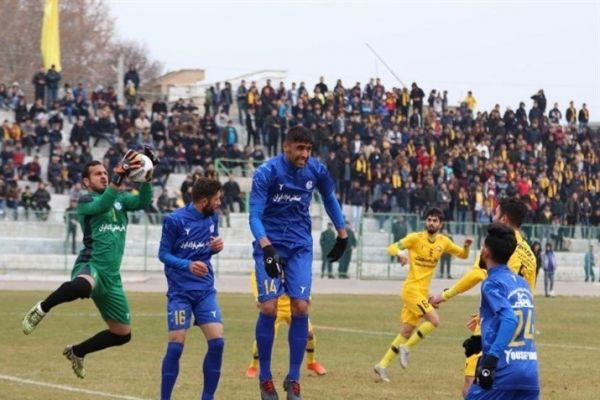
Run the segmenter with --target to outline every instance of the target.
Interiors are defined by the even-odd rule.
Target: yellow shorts
[[[464,375],[467,377],[475,377],[477,364],[479,359],[480,358],[482,353],[481,352],[470,356],[466,358],[465,362]]]
[[[403,306],[400,317],[401,323],[409,324],[414,326],[418,326],[420,320],[425,314],[434,310],[434,307],[429,302],[426,296],[415,292],[402,293]]]
[[[291,305],[290,298],[285,295],[278,297],[277,310],[277,315],[275,323],[276,328],[278,329],[279,325],[283,323],[289,326],[291,323],[291,319],[292,315],[291,310]],[[308,327],[309,332],[312,332],[312,325],[309,318]]]

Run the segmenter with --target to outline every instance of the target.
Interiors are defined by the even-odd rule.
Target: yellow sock
[[[253,358],[250,364],[250,366],[255,367],[253,368],[258,368],[259,364],[259,360],[257,346],[256,340],[255,342],[254,340],[252,348]]]
[[[411,348],[423,339],[435,329],[435,327],[430,321],[426,321],[420,325],[413,333],[404,345],[408,348]]]
[[[311,363],[315,362],[316,356],[316,338],[313,334],[312,339],[308,340],[306,348],[307,363]]]
[[[398,348],[399,346],[407,341],[405,337],[400,334],[399,333],[393,341],[391,345],[379,363],[382,367],[387,368],[392,361],[397,357],[399,351]]]

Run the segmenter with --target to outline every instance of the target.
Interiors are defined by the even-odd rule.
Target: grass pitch
[[[127,345],[88,355],[86,359],[87,376],[83,381],[76,378],[61,351],[66,344],[77,343],[105,327],[91,301],[78,301],[60,306],[53,310],[29,337],[22,334],[20,324],[23,313],[48,293],[3,291],[0,303],[0,399],[13,400],[138,399],[157,399],[159,395],[161,362],[166,346],[165,296],[158,293],[129,293],[133,316],[133,340]],[[313,302],[312,321],[316,325],[317,357],[329,371],[325,377],[309,376],[303,366],[302,388],[304,399],[459,399],[463,379],[462,370],[464,361],[461,343],[469,334],[465,326],[469,316],[478,306],[476,296],[458,297],[441,308],[442,326],[412,351],[409,368],[403,371],[397,363],[390,367],[392,383],[374,383],[373,366],[385,352],[397,329],[400,301],[397,296],[335,295],[315,295]],[[538,297],[536,301],[537,315],[536,327],[542,386],[542,399],[592,399],[598,396],[593,376],[600,356],[600,338],[596,330],[600,325],[600,298]],[[226,345],[222,375],[216,398],[220,400],[258,399],[257,381],[245,378],[244,373],[250,359],[250,348],[253,338],[256,309],[249,294],[220,294],[220,302],[225,320]],[[201,366],[206,344],[198,328],[189,331],[173,399],[198,399],[202,383]],[[281,385],[287,369],[287,335],[283,329],[274,349],[274,377],[281,399],[285,398]]]

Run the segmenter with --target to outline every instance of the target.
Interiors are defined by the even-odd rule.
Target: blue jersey
[[[168,291],[207,290],[214,288],[214,272],[210,261],[213,253],[210,247],[210,238],[218,236],[218,218],[216,214],[206,215],[200,212],[191,203],[186,206],[176,210],[164,219],[158,258],[164,263],[168,286]],[[191,273],[189,266],[192,261],[202,261],[208,266],[209,272],[203,278]]]
[[[537,354],[534,340],[535,320],[533,297],[526,281],[509,270],[508,266],[500,266],[490,269],[487,279],[483,281],[481,289],[482,299],[480,312],[481,318],[483,355],[490,354],[497,357],[498,361],[494,384],[493,388],[503,390],[539,390],[539,380]]]
[[[325,166],[310,156],[304,168],[298,168],[289,163],[282,154],[262,164],[257,170],[253,178],[250,200],[250,223],[251,231],[257,241],[266,236],[272,243],[293,247],[301,246],[312,247],[310,208],[313,192],[317,188],[323,197],[326,210],[337,229],[344,227],[344,221],[340,206],[335,196],[335,186]]]

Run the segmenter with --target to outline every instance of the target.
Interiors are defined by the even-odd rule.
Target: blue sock
[[[276,316],[270,316],[260,313],[256,325],[255,332],[259,357],[260,375],[260,380],[263,381],[268,379],[272,379],[271,366],[271,356],[274,338],[275,325]]]
[[[223,354],[224,342],[223,338],[216,338],[207,341],[208,349],[203,362],[204,386],[201,399],[204,400],[213,400],[219,381],[221,373],[222,358]]]
[[[288,336],[290,355],[290,359],[288,379],[298,381],[300,377],[300,368],[303,360],[308,338],[308,315],[302,315],[300,316],[292,316]]]
[[[178,375],[179,369],[179,360],[182,354],[184,345],[183,343],[173,342],[169,342],[168,344],[166,353],[163,360],[162,367],[161,397],[161,400],[167,400],[171,399],[172,391]]]

